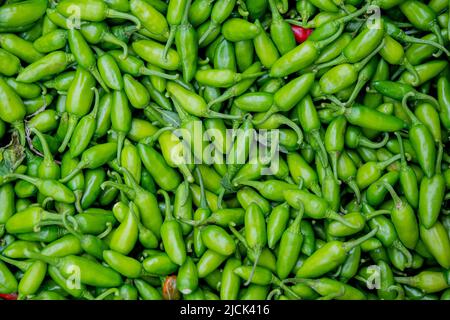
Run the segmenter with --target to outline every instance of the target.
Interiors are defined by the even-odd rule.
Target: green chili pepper
[[[83,195],[80,201],[81,209],[86,209],[90,207],[97,199],[101,192],[101,186],[105,179],[106,175],[105,170],[101,167],[99,168],[86,170],[85,179],[85,187],[83,191]]]
[[[18,284],[17,280],[5,264],[1,261],[0,262],[0,280],[1,278],[0,287],[0,292],[3,294],[7,294],[15,292],[17,292]]]
[[[163,244],[168,255],[171,260],[177,264],[181,266],[186,259],[186,247],[184,243],[181,226],[178,221],[176,221],[172,215],[172,212],[170,208],[170,200],[167,192],[161,190],[157,193],[163,194],[165,199],[166,207],[166,211],[165,220],[161,227],[161,236]]]
[[[123,49],[123,57],[126,58],[128,54],[128,47],[126,43],[117,38],[114,34],[110,32],[108,26],[103,22],[92,22],[90,23],[86,23],[82,24],[80,30],[82,34],[89,43],[93,44],[106,43],[110,43],[118,46]]]
[[[194,27],[196,27],[200,25],[207,20],[210,16],[212,9],[212,5],[213,1],[211,0],[194,0],[189,8],[188,12],[189,16],[189,20]]]
[[[267,232],[268,248],[273,249],[277,243],[281,238],[282,235],[288,224],[289,219],[290,215],[289,208],[288,204],[285,202],[280,205],[273,208],[268,218],[267,225]]]
[[[95,86],[95,80],[87,70],[82,67],[78,67],[74,79],[71,84],[69,89],[66,104],[66,110],[69,115],[69,122],[67,131],[63,141],[59,149],[59,152],[63,152],[70,140],[80,118],[88,114],[94,97],[94,90],[91,88]]]
[[[59,13],[69,18],[73,13],[73,7],[76,6],[77,8],[77,12],[82,20],[92,21],[96,22],[105,20],[107,18],[118,18],[127,19],[135,23],[138,28],[140,28],[140,23],[137,18],[132,15],[125,13],[109,8],[107,4],[102,1],[97,0],[91,1],[84,0],[80,1],[68,0],[60,1],[56,7],[56,8]]]
[[[420,183],[419,194],[419,200],[418,211],[420,223],[426,228],[432,227],[438,219],[442,204],[444,202],[445,186],[445,182],[444,177],[441,172],[441,162],[443,151],[443,145],[439,143],[439,148],[435,166],[434,174],[430,177],[425,176]]]
[[[51,197],[56,201],[67,203],[75,203],[75,197],[72,191],[65,186],[61,183],[57,181],[49,179],[42,179],[28,176],[20,174],[11,174],[11,177],[23,180],[28,182],[34,185],[38,189],[40,193],[47,197]]]
[[[449,101],[450,93],[450,85],[448,79],[444,77],[440,77],[437,83],[437,94],[439,102],[440,110],[440,117],[441,121],[445,128],[450,128],[450,99]]]
[[[436,151],[434,145],[434,140],[432,135],[428,129],[409,109],[406,104],[407,94],[402,105],[403,108],[408,115],[411,120],[412,124],[409,130],[409,138],[411,142],[416,153],[417,158],[420,165],[426,176],[430,178],[434,175],[434,171],[436,163]]]
[[[417,28],[421,30],[428,31],[432,31],[436,35],[438,39],[438,43],[442,45],[443,41],[439,26],[436,20],[436,14],[426,5],[418,1],[409,0],[400,4],[399,7],[402,12],[413,25]]]
[[[303,265],[297,270],[296,277],[302,278],[315,277],[319,277],[329,271],[333,270],[344,262],[350,250],[359,245],[364,241],[374,236],[378,229],[377,228],[356,240],[347,242],[333,241],[329,242],[319,249],[306,259]]]
[[[25,144],[25,130],[23,120],[25,116],[26,112],[25,106],[22,100],[6,82],[3,78],[0,78],[0,95],[2,103],[0,110],[0,119],[7,123],[9,123],[19,132],[20,140],[21,144]]]
[[[412,277],[395,277],[395,280],[400,283],[409,285],[420,289],[426,293],[430,293],[439,292],[447,288],[448,288],[449,284],[446,280],[444,273],[440,272],[430,271],[423,271],[418,274]]]
[[[300,223],[303,216],[303,207],[297,212],[297,216],[292,224],[284,231],[282,236],[281,236],[277,260],[277,274],[280,279],[286,278],[290,273],[295,265],[303,243],[303,237],[300,231]]]
[[[138,144],[138,149],[141,160],[145,167],[149,172],[152,176],[156,183],[163,189],[169,191],[174,190],[180,183],[180,175],[172,168],[168,165],[161,154],[151,147],[143,144]]]
[[[348,226],[353,228],[353,225],[347,222],[338,214],[329,208],[329,205],[327,201],[315,195],[303,190],[285,190],[284,195],[285,199],[291,207],[298,209],[303,205],[305,210],[305,215],[312,218],[317,219],[322,219],[327,218],[339,221]]]
[[[369,161],[359,168],[356,175],[356,180],[358,185],[360,189],[364,189],[374,182],[380,178],[383,170],[388,166],[402,157],[400,155],[396,155],[384,161],[380,162]]]
[[[47,7],[47,1],[39,0],[34,0],[21,3],[11,3],[2,5],[0,12],[1,22],[0,27],[17,27],[30,24],[35,22],[43,16]]]
[[[5,248],[2,253],[5,256],[11,258],[17,258],[21,259],[29,257],[28,256],[29,252],[39,252],[41,248],[40,244],[36,242],[25,241],[21,240],[16,240]]]
[[[384,182],[383,185],[390,193],[393,198],[394,202],[394,207],[391,213],[391,218],[393,222],[400,240],[401,240],[406,247],[411,249],[415,248],[416,245],[419,238],[419,230],[417,221],[414,212],[413,208],[407,202],[402,200],[396,193],[392,186],[386,182]]]
[[[29,254],[36,260],[43,261],[57,268],[61,273],[65,277],[73,276],[74,272],[77,272],[80,278],[80,282],[89,285],[105,287],[115,287],[121,285],[123,281],[119,273],[96,262],[79,256],[71,255],[59,258],[46,256],[42,254],[34,253]]]
[[[273,77],[281,77],[286,76],[292,73],[300,70],[309,66],[317,59],[320,54],[321,50],[331,43],[335,41],[340,35],[342,32],[343,26],[341,23],[340,29],[336,34],[325,40],[317,41],[308,40],[299,45],[282,56],[273,64],[270,70],[270,75]]]
[[[43,248],[40,252],[46,256],[57,257],[64,257],[72,254],[75,255],[82,253],[83,251],[80,240],[72,234],[68,234],[50,243]]]

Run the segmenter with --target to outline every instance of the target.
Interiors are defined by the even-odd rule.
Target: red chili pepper
[[[162,290],[163,298],[166,300],[179,300],[180,298],[180,293],[177,289],[176,284],[176,277],[177,276],[173,275],[171,276],[167,276],[165,279]]]
[[[309,29],[305,28],[299,26],[291,25],[291,28],[294,34],[296,42],[299,43],[305,42],[311,33],[312,33],[313,29]]]
[[[0,294],[0,298],[6,300],[17,300],[18,296],[16,293],[12,293],[10,294]]]

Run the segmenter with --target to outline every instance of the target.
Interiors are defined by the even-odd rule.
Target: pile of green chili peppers
[[[449,0],[0,0],[0,285],[0,299],[62,300],[66,299],[109,300],[238,300],[311,300],[322,299],[450,300],[450,70],[448,65],[450,35]],[[278,151],[268,161],[252,158],[253,132],[277,132],[278,138],[265,143]],[[228,162],[209,161],[226,154]],[[198,161],[178,161],[187,156]],[[214,138],[201,133],[215,131]]]

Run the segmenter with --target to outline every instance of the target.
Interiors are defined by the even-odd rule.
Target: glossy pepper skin
[[[12,124],[18,131],[20,136],[21,144],[25,142],[23,118],[25,117],[26,111],[25,106],[21,98],[15,92],[6,82],[3,78],[0,78],[0,95],[2,103],[1,105],[0,118],[4,122]]]
[[[47,5],[47,1],[43,0],[35,0],[33,1],[28,1],[24,3],[12,3],[2,6],[0,12],[1,21],[0,26],[2,28],[11,28],[18,27],[31,24],[41,18],[45,12]]]
[[[432,227],[436,222],[439,216],[439,214],[444,198],[445,183],[444,178],[441,172],[441,161],[443,149],[442,144],[440,144],[436,161],[435,174],[431,177],[423,177],[419,188],[419,206],[418,211],[420,222],[427,228]]]

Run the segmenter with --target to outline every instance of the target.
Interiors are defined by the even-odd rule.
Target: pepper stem
[[[59,179],[59,183],[60,182],[64,184],[71,180],[72,179],[86,167],[86,163],[82,161],[80,161],[73,171],[68,175],[66,177]]]
[[[355,68],[359,71],[364,68],[365,65],[384,47],[385,42],[384,38],[383,38],[379,45],[366,57],[362,60],[361,61],[354,64]]]
[[[128,181],[130,183],[132,191],[136,194],[137,190],[142,190],[142,188],[137,182],[133,175],[131,174],[129,170],[124,167],[120,167],[119,169],[120,171]],[[130,197],[128,192],[128,195],[129,197],[134,199],[134,196]],[[126,191],[123,192],[127,193]]]
[[[367,12],[368,8],[372,5],[371,1],[367,1],[369,2],[358,10],[354,11],[353,13],[349,13],[344,6],[342,9],[346,11],[347,15],[344,16],[336,20],[337,23],[345,23]],[[344,2],[344,1],[339,1],[341,2],[341,6]]]
[[[373,142],[365,137],[363,136],[360,137],[359,146],[374,149],[378,149],[383,147],[384,146],[385,146],[389,139],[389,134],[385,132],[383,135],[384,135],[383,139],[379,142]]]
[[[403,60],[403,64],[406,70],[412,74],[414,78],[414,80],[413,85],[416,86],[418,85],[420,81],[420,77],[416,69],[409,61],[406,57]]]
[[[171,203],[169,195],[165,190],[161,189],[160,188],[157,192],[157,194],[159,194],[163,196],[164,197],[165,205],[165,220],[167,221],[174,220],[174,219],[171,208]]]
[[[450,53],[440,42],[439,44],[439,37],[436,33],[436,35],[438,38],[438,42],[433,41],[429,40],[421,39],[410,36],[409,35],[405,35],[403,38],[404,41],[412,43],[423,44],[429,45],[435,47],[441,51],[446,53],[447,57],[448,55],[449,57]]]
[[[310,132],[311,140],[315,142],[311,144],[312,146],[318,154],[320,160],[324,168],[327,168],[329,164],[328,161],[327,153],[323,142],[320,136],[320,134],[319,130],[314,130]]]
[[[111,181],[107,181],[103,183],[102,183],[101,187],[103,190],[107,187],[112,187],[117,189],[123,192],[128,196],[131,196],[129,197],[134,198],[135,194],[135,191],[130,187],[123,184],[120,184],[116,182]]]
[[[300,224],[302,220],[304,213],[304,207],[303,203],[300,202],[300,205],[298,209],[297,215],[295,218],[294,222],[290,225],[286,231],[296,234],[299,234],[300,232]]]
[[[223,198],[225,194],[226,189],[222,187],[220,190],[220,191],[218,195],[218,208],[221,209],[223,208],[222,204],[223,202]]]
[[[361,203],[361,195],[360,190],[356,182],[353,178],[351,178],[346,182],[347,184],[354,193],[356,197],[358,203]]]
[[[283,18],[280,13],[275,2],[275,0],[268,0],[271,11],[272,16],[272,20],[275,21],[283,20]]]
[[[268,295],[266,299],[266,300],[270,300],[274,297],[276,296],[277,297],[281,295],[282,293],[281,289],[279,288],[275,288],[277,289],[272,290]]]
[[[75,202],[75,208],[79,214],[80,213],[83,212],[83,209],[81,205],[81,201],[83,193],[83,191],[81,190],[75,190],[74,193],[76,201]]]
[[[314,66],[314,67],[311,68],[316,72],[322,69],[335,66],[339,64],[345,63],[349,60],[342,54],[337,57],[331,60]]]
[[[26,141],[25,125],[23,121],[18,121],[13,123],[13,127],[17,130],[19,137],[20,144],[23,146],[25,145]]]
[[[216,118],[232,120],[241,120],[242,118],[242,116],[238,115],[233,115],[216,112],[217,111],[208,110],[206,114],[206,117],[211,118]]]
[[[34,185],[35,187],[38,182],[38,178],[36,178],[29,176],[21,174],[16,173],[12,173],[5,176],[5,177],[14,179],[18,179],[26,181]]]
[[[168,39],[164,48],[162,56],[165,61],[167,61],[167,54],[174,41],[176,32],[178,28],[178,26],[176,25],[170,25],[170,30],[169,34]]]
[[[301,297],[291,289],[284,284],[281,280],[274,276],[273,275],[272,282],[272,283],[278,286],[292,296],[299,300],[301,300]]]
[[[436,159],[435,172],[436,175],[440,175],[441,173],[441,167],[443,155],[443,146],[442,141],[439,141],[438,146],[438,151]]]
[[[107,86],[101,76],[97,67],[97,66],[93,65],[95,66],[90,67],[89,70],[93,76],[101,86],[108,94],[110,91],[109,87]]]
[[[214,30],[214,29],[218,27],[216,23],[212,21],[211,21],[209,25],[207,30],[203,34],[200,38],[198,42],[199,45],[201,46],[206,39]]]
[[[73,235],[79,240],[83,239],[82,238],[82,234],[80,232],[76,231],[76,229],[69,225],[69,224],[67,220],[67,215],[65,214],[63,214],[62,220],[64,228],[67,229],[68,232]]]
[[[128,47],[126,43],[120,40],[110,32],[105,32],[107,33],[104,33],[102,41],[114,44],[122,48],[123,52],[122,56],[121,57],[122,60],[126,59],[128,56]]]
[[[431,31],[436,35],[438,44],[442,45],[443,47],[444,43],[443,39],[439,25],[435,22],[434,22],[431,28]],[[435,53],[433,53],[433,56],[436,58],[442,55],[443,50],[439,49],[439,51]],[[447,53],[446,53],[447,55],[449,54]]]
[[[60,258],[48,256],[42,254],[37,252],[31,251],[28,253],[29,258],[36,260],[42,261],[52,266],[56,266],[59,264]]]
[[[415,287],[417,286],[417,282],[415,278],[416,277],[394,277],[394,280],[399,283],[402,284],[404,284]]]
[[[178,169],[180,170],[184,177],[189,183],[193,183],[195,180],[193,177],[191,172],[188,167],[185,163],[182,163],[177,165]]]
[[[397,295],[395,299],[396,300],[404,300],[405,293],[404,290],[401,286],[397,285],[392,285],[388,287],[388,291],[394,291],[398,294]]]
[[[103,232],[98,235],[97,236],[98,239],[102,239],[109,235],[113,228],[113,227],[112,223],[108,222],[106,224],[107,228]],[[141,225],[140,222],[139,225]]]
[[[395,134],[398,140],[399,144],[401,158],[401,163],[403,167],[406,167],[407,165],[407,163],[405,155],[403,140],[399,132],[395,132],[394,134]]]
[[[257,121],[252,121],[255,126],[258,126],[265,122],[274,114],[279,111],[279,107],[275,104],[273,104],[267,112],[266,110],[266,112],[261,120]]]
[[[208,207],[206,199],[206,197],[204,185],[203,178],[200,171],[197,166],[196,171],[198,177],[200,190],[200,208],[205,209],[209,208]]]
[[[141,29],[141,23],[138,18],[137,18],[133,15],[125,13],[112,9],[108,8],[106,11],[106,16],[109,18],[119,18],[129,20],[136,24],[136,28],[139,29]]]
[[[120,295],[119,294],[119,290],[116,288],[110,288],[95,298],[94,300],[102,300],[109,296],[109,295],[114,294],[116,296]]]
[[[16,260],[0,255],[0,260],[4,262],[14,266],[24,272],[29,268],[30,268],[33,263],[34,262],[29,262]]]
[[[391,211],[387,210],[378,210],[369,213],[365,215],[364,216],[366,220],[370,220],[375,217],[381,215],[387,214],[391,214]]]
[[[331,210],[329,210],[326,215],[326,218],[337,221],[350,228],[356,229],[358,227],[344,219],[343,217],[336,212]]]
[[[235,228],[235,227],[230,225],[229,228],[233,234],[238,240],[239,241],[243,244],[245,248],[248,252],[253,251],[249,247],[245,238],[245,237],[240,234]]]
[[[64,138],[63,141],[58,149],[59,154],[60,153],[63,153],[67,146],[72,136],[77,124],[79,120],[79,117],[75,115],[70,113],[69,116],[68,125],[66,133]]]
[[[93,87],[90,89],[94,91],[94,106],[90,114],[93,118],[96,118],[97,116],[99,104],[100,96],[97,88],[95,87]]]
[[[189,16],[190,9],[192,4],[192,0],[187,0],[186,3],[184,10],[183,16],[181,21],[181,25],[190,25]]]
[[[236,77],[235,82],[239,82],[246,79],[255,78],[262,76],[267,74],[267,72],[259,72],[255,73],[247,74],[242,73],[236,74]]]
[[[259,249],[253,249],[254,261],[252,269],[250,274],[247,280],[244,284],[244,286],[248,286],[251,282],[253,278],[256,268],[262,253],[262,248],[257,248]]]
[[[407,264],[406,267],[408,267],[408,268],[412,266],[413,260],[411,253],[408,250],[403,244],[400,240],[396,239],[393,244],[393,248],[394,247],[398,250],[405,256],[407,260]]]
[[[157,130],[152,136],[142,139],[144,140],[139,141],[139,143],[148,145],[152,146],[157,139],[158,139],[161,134],[167,131],[171,131],[175,129],[172,127],[164,127],[160,129]]]
[[[371,238],[377,233],[379,228],[378,229],[378,226],[371,231],[365,235],[357,239],[346,242],[343,245],[344,250],[347,252],[351,251],[353,248],[359,245],[365,241]]]
[[[162,72],[154,70],[151,70],[143,66],[143,67],[140,68],[139,72],[143,75],[160,77],[161,78],[171,80],[175,80],[179,79],[179,74],[172,75]]]
[[[340,151],[332,151],[328,153],[331,159],[331,163],[333,174],[334,177],[336,181],[339,181],[338,175],[337,168],[338,159],[340,155]]]
[[[223,94],[218,97],[214,99],[209,102],[208,103],[208,108],[209,108],[214,105],[217,104],[221,103],[227,100],[232,98],[233,96],[233,94],[232,90],[228,89]]]
[[[199,221],[191,220],[182,218],[178,218],[176,219],[182,223],[195,227],[202,225],[202,223],[205,221]]]
[[[333,35],[326,39],[316,42],[316,45],[319,50],[320,50],[332,43],[341,35],[344,29],[344,24],[340,24],[338,31]]]
[[[377,163],[379,169],[384,169],[389,166],[389,165],[393,163],[401,158],[401,155],[397,154],[391,158],[381,162]]]
[[[45,138],[41,132],[35,128],[31,128],[30,131],[34,133],[38,138],[41,144],[43,151],[44,157],[44,161],[49,163],[53,163],[54,159],[52,154],[50,150],[47,142]]]
[[[298,125],[293,122],[293,121],[289,119],[285,116],[280,114],[276,114],[276,116],[281,123],[289,127],[293,130],[294,130],[298,137],[297,144],[300,145],[303,143],[304,138],[303,133]]]

